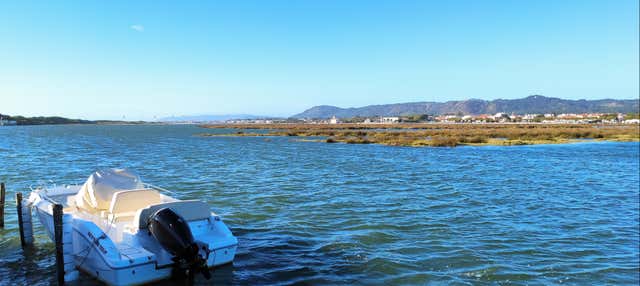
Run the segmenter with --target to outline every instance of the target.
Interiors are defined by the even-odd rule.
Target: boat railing
[[[52,203],[58,203],[50,197],[49,190],[57,188],[59,186],[51,180],[46,181],[48,182],[41,181],[34,183],[29,186],[30,191],[33,192],[37,191],[41,193],[40,197]],[[178,195],[174,192],[169,190],[152,184],[146,183],[142,183],[145,188],[152,189],[170,196],[175,197]],[[79,186],[79,184],[72,184],[70,185],[63,185],[66,186]]]
[[[55,189],[60,188],[53,180],[47,180],[46,182],[41,180],[35,183],[29,185],[30,192],[39,192],[41,198],[53,204],[62,203],[57,201],[50,197],[51,195],[49,191]],[[76,187],[81,186],[78,184],[63,184],[61,187],[67,188],[72,187]]]
[[[166,189],[152,184],[147,183],[143,183],[143,184],[146,188],[150,188],[160,192],[168,194],[172,196],[176,196],[176,193],[172,191]]]
[[[46,190],[45,191],[49,188],[48,185],[51,185],[53,189],[54,188],[58,186],[57,185],[53,180],[47,180],[46,182],[42,180],[40,180],[35,183],[30,184],[29,187],[30,191],[42,190]]]
[[[48,191],[47,193],[48,188],[47,183],[48,183],[54,187],[56,187],[57,186],[53,180],[49,180],[46,182],[42,180],[40,180],[35,183],[30,184],[29,186],[30,192],[39,191],[43,194],[40,197],[45,200],[54,204],[58,202],[56,202],[48,196]]]

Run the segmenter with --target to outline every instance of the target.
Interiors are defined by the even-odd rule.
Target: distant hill
[[[419,102],[377,105],[373,105],[355,108],[345,108],[323,105],[313,107],[301,113],[291,116],[295,118],[329,118],[333,116],[340,118],[350,118],[358,116],[366,117],[377,116],[394,116],[418,114],[432,114],[436,115],[461,113],[470,115],[487,114],[493,114],[501,112],[521,114],[568,113],[587,113],[591,112],[604,113],[639,113],[640,105],[638,99],[630,100],[616,100],[612,99],[592,100],[568,100],[538,95],[533,95],[520,99],[500,99],[488,101],[477,99],[472,99],[460,101],[436,102]]]
[[[197,115],[177,116],[167,117],[158,119],[157,121],[162,122],[220,122],[228,120],[237,119],[251,119],[266,118],[265,116],[261,116],[245,114],[227,114],[225,115]]]
[[[45,125],[68,124],[95,124],[95,122],[93,121],[78,119],[72,119],[61,117],[54,116],[50,117],[35,117],[13,116],[0,114],[0,117],[4,120],[12,121],[16,121],[16,125]]]
[[[115,124],[145,124],[148,122],[140,121],[132,121],[110,120],[94,120],[72,119],[56,116],[50,116],[46,117],[42,116],[35,117],[15,116],[8,115],[4,114],[0,114],[0,118],[4,121],[15,121],[15,125],[52,125],[75,124],[98,124],[102,125]]]

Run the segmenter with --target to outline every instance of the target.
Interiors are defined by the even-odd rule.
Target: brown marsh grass
[[[324,141],[328,143],[368,144],[372,143],[395,146],[418,146],[451,147],[462,145],[516,145],[566,143],[584,139],[618,141],[640,141],[640,129],[638,125],[629,125],[559,124],[555,125],[547,124],[390,124],[386,125],[380,124],[365,125],[361,124],[247,124],[245,125],[206,125],[200,126],[206,128],[249,129],[268,129],[268,133],[247,133],[243,131],[227,134],[201,134],[205,136],[289,136],[312,137],[325,137]]]

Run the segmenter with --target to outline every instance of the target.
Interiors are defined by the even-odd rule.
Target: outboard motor
[[[210,279],[211,275],[207,265],[207,260],[210,252],[206,244],[194,240],[192,233],[188,224],[181,216],[169,208],[162,208],[149,217],[148,224],[148,228],[150,232],[157,240],[163,248],[173,256],[174,266],[174,270],[179,271],[191,278],[197,270],[202,273],[206,279]]]

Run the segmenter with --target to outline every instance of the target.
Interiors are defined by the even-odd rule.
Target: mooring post
[[[22,213],[23,215],[22,208],[22,192],[21,194],[20,192],[16,194],[16,198],[17,212],[18,217],[19,231],[20,239],[22,247],[26,246],[25,245],[25,242],[23,224],[23,220]]]
[[[32,226],[31,207],[24,202],[23,198],[22,193],[16,193],[16,207],[18,218],[19,231],[21,244],[23,248],[27,245],[31,245],[33,242],[33,231]]]
[[[0,228],[4,228],[4,216],[5,198],[5,194],[6,196],[5,190],[5,186],[4,182],[1,182],[0,185]]]
[[[63,243],[63,220],[62,222],[63,212],[62,205],[58,204],[53,204],[54,238],[56,253],[56,263],[57,277],[58,285],[64,285],[64,266]]]
[[[56,267],[58,284],[62,285],[66,282],[75,280],[78,278],[79,274],[75,266],[73,256],[72,233],[73,232],[72,225],[72,214],[63,214],[63,206],[60,204],[53,204],[53,211],[54,233],[54,239],[56,251]]]

